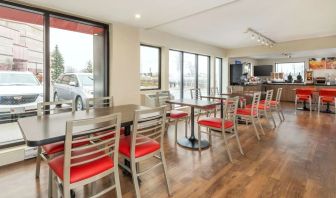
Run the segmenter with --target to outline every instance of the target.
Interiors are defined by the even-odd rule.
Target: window
[[[180,99],[181,97],[181,90],[182,84],[181,80],[182,76],[182,53],[183,52],[170,50],[169,53],[169,90],[174,99]]]
[[[287,79],[288,75],[291,74],[293,78],[293,80],[296,80],[298,75],[300,74],[302,77],[302,79],[306,79],[304,77],[305,66],[304,62],[299,62],[295,63],[276,63],[276,72],[283,72],[284,74],[285,79]]]
[[[169,89],[172,95],[177,99],[181,98],[190,99],[191,97],[190,89],[200,88],[203,95],[207,95],[210,90],[210,57],[208,56],[191,53],[182,51],[170,50],[169,53]]]
[[[222,93],[222,66],[222,58],[220,58],[216,57],[215,62],[215,85],[219,92]]]
[[[45,101],[53,101],[55,98],[60,99],[74,99],[81,98],[83,102],[87,97],[108,95],[108,51],[107,47],[108,41],[108,25],[94,22],[79,18],[56,13],[8,2],[0,2],[0,39],[0,147],[7,147],[22,144],[23,140],[17,121],[18,118],[36,115],[36,111],[37,103]],[[70,82],[77,82],[76,77],[77,74],[88,74],[92,77],[99,76],[90,86],[78,86]],[[56,86],[62,84],[62,89]],[[71,73],[71,75],[63,75],[66,73]]]
[[[161,65],[161,48],[152,46],[142,45],[140,47],[140,89],[143,90],[149,90],[160,89],[161,83],[161,71],[160,73]]]

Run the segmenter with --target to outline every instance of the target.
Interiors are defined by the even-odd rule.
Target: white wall
[[[210,45],[183,38],[179,37],[166,33],[153,30],[149,30],[141,29],[140,32],[140,41],[142,44],[146,44],[161,47],[162,49],[162,83],[161,90],[168,90],[169,86],[169,49],[172,49],[189,52],[201,54],[210,56],[211,60],[210,66],[211,70],[211,86],[214,86],[215,80],[214,75],[215,61],[215,57],[223,58],[223,82],[227,82],[228,74],[228,68],[226,54],[226,50]],[[152,91],[141,91],[143,93],[154,92]]]

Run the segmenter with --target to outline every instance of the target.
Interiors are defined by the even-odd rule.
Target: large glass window
[[[17,124],[17,119],[21,117],[36,115],[36,111],[37,103],[45,101],[52,101],[56,96],[56,99],[74,99],[81,98],[83,109],[85,99],[94,95],[99,96],[107,95],[108,91],[107,87],[108,77],[106,73],[108,63],[107,42],[108,25],[92,22],[86,20],[63,15],[60,18],[57,13],[51,13],[48,11],[26,7],[13,3],[9,4],[1,2],[0,5],[0,147],[6,147],[24,142],[19,128]],[[56,88],[56,84],[62,84],[61,89]],[[49,45],[50,50],[44,50]]]
[[[169,90],[172,96],[176,99],[180,99],[181,97],[181,89],[182,85],[181,81],[182,69],[182,53],[183,52],[170,50],[169,53]]]
[[[298,75],[300,74],[302,77],[302,79],[306,79],[304,77],[305,66],[304,62],[298,62],[296,63],[276,63],[275,68],[276,66],[276,72],[282,72],[284,73],[284,77],[287,78],[290,73],[295,81],[296,80]]]
[[[158,47],[149,46],[145,45],[141,45],[140,48],[140,89],[143,90],[147,90],[160,89],[160,81],[161,55],[161,49]]]
[[[216,57],[215,62],[215,85],[216,87],[221,94],[222,91],[222,58],[220,58]]]
[[[210,71],[210,57],[208,56],[198,55],[198,87],[201,91],[202,95],[208,95],[209,93],[209,83],[210,77],[209,79]]]
[[[172,95],[176,98],[180,98],[191,99],[191,94],[190,89],[200,88],[203,95],[208,95],[210,88],[210,57],[202,55],[196,54],[180,51],[170,50],[169,55],[169,89]]]

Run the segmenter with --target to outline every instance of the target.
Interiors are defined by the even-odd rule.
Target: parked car
[[[0,71],[0,113],[18,112],[19,113],[24,112],[28,110],[33,110],[37,108],[37,103],[43,101],[43,87],[33,73],[29,72],[5,71]]]
[[[54,101],[63,100],[74,100],[76,105],[76,110],[83,110],[86,106],[86,99],[88,98],[92,98],[93,96],[93,75],[90,73],[67,73],[59,76],[55,82],[53,88],[53,97]]]

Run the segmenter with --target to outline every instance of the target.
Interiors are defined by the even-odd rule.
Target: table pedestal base
[[[183,137],[185,138],[182,138],[177,141],[179,145],[180,145],[187,148],[194,149],[198,149],[199,147],[199,143],[201,147],[201,149],[208,148],[209,146],[209,142],[205,140],[201,140],[201,141],[200,143],[197,139],[187,138]]]

